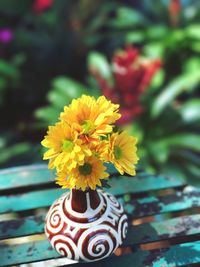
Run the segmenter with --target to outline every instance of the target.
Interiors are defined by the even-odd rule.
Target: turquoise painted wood
[[[146,223],[136,226],[130,225],[128,235],[126,239],[123,244],[123,246],[135,245],[143,243],[159,241],[165,240],[170,238],[179,237],[186,237],[191,236],[196,234],[200,234],[200,213],[195,215],[185,216],[171,219],[160,222],[156,222]],[[0,224],[0,239],[5,239],[10,238],[44,233],[44,223],[45,215],[43,214],[39,216],[32,216],[25,218],[7,221]]]
[[[0,171],[0,190],[11,189],[20,187],[33,185],[47,183],[53,182],[55,175],[53,171],[47,169],[47,166],[43,164],[39,164],[41,165],[36,165],[20,167],[10,168]]]
[[[184,185],[184,181],[170,177],[162,176],[161,175],[157,176],[149,175],[145,173],[139,173],[136,177],[132,178],[125,176],[120,176],[119,174],[115,174],[113,169],[110,167],[111,171],[112,169],[111,175],[113,174],[115,176],[111,180],[110,184],[112,188],[111,191],[115,194],[123,194],[126,190],[126,192],[135,193],[143,191],[144,192],[150,190],[156,190],[165,188],[181,186]],[[48,170],[46,165],[41,164],[39,165],[33,165],[25,167],[18,167],[4,170],[0,171],[0,190],[5,190],[27,186],[42,184],[46,184],[50,183],[54,181],[55,175],[54,171]],[[118,181],[119,176],[123,181],[123,188]],[[141,182],[145,182],[142,188],[141,186]]]
[[[168,267],[187,266],[191,264],[198,263],[200,262],[200,241],[196,241],[177,245],[167,248],[158,250],[146,251],[141,251],[141,250],[118,257],[114,256],[97,262],[87,264],[81,263],[67,265],[70,267],[80,267],[84,266],[95,267],[113,267],[126,267],[130,266],[145,267]],[[12,251],[9,246],[0,247],[0,250],[3,256],[1,259],[0,266],[11,265],[16,264],[20,264],[22,261],[26,263],[40,261],[41,259],[41,251],[44,259],[60,258],[60,255],[56,251],[52,249],[50,245],[46,240],[40,241],[27,243],[20,245],[14,245]]]
[[[111,188],[106,191],[108,191],[115,195],[118,195],[128,193],[140,193],[147,192],[153,190],[158,190],[182,186],[185,184],[183,180],[177,179],[177,180],[171,177],[159,176],[154,176],[150,175],[148,176],[141,176],[131,177],[123,176],[115,178],[115,177],[111,179],[109,183],[111,187]]]
[[[40,261],[41,259],[45,259],[60,258],[60,254],[59,254],[54,250],[52,248],[50,244],[47,240],[43,240],[43,241],[32,242],[26,243],[19,245],[13,245],[12,248],[8,245],[4,245],[4,246],[0,245],[1,258],[0,265],[1,266],[11,265],[12,266],[15,264],[27,263],[31,262]]]
[[[158,250],[150,251],[139,251],[118,257],[113,257],[109,260],[110,259],[105,259],[101,261],[88,264],[75,264],[77,265],[71,264],[67,267],[87,267],[85,266],[94,267],[123,267],[133,266],[142,267],[172,267],[183,266],[188,267],[192,264],[199,263],[200,261],[200,241],[196,241],[198,242],[194,242],[172,246],[170,248]]]
[[[138,218],[140,217],[166,213],[172,212],[183,211],[187,209],[196,208],[200,207],[200,190],[198,189],[192,188],[194,189],[191,189],[187,192],[178,191],[173,194],[170,194],[158,196],[150,196],[143,198],[130,198],[130,195],[128,195],[128,201],[127,201],[123,198],[120,197],[119,200],[123,205],[127,212],[127,213],[132,215],[132,217]]]
[[[32,216],[24,218],[22,218],[14,220],[5,221],[1,222],[0,227],[0,240],[5,239],[24,236],[29,236],[35,234],[43,233],[44,231],[44,224],[45,214],[38,216]]]
[[[45,211],[40,215],[35,215],[35,210],[39,208],[46,208],[65,191],[51,186],[53,186],[54,173],[48,170],[45,164],[13,168],[0,171],[0,213],[18,212],[22,213],[29,210],[34,215],[28,216],[25,212],[24,217],[8,221],[0,221],[0,266],[12,266],[19,264],[59,258],[62,257],[53,249],[43,235],[44,240],[29,241],[25,243],[14,245],[4,245],[4,239],[10,239],[23,236],[29,236],[37,234],[43,234],[44,230],[44,225]],[[134,252],[119,257],[113,256],[109,258],[98,262],[87,264],[80,264],[68,265],[75,267],[83,266],[87,265],[93,267],[103,266],[116,267],[134,266],[141,267],[161,267],[188,266],[194,263],[200,263],[200,241],[194,241],[199,240],[200,234],[200,215],[194,211],[191,215],[185,215],[180,213],[179,217],[144,223],[143,222],[139,225],[130,225],[128,235],[122,247],[131,247]],[[109,170],[112,177],[110,180],[111,187],[108,191],[116,195],[123,204],[129,216],[129,221],[139,218],[141,220],[147,216],[180,211],[188,211],[192,208],[200,207],[200,190],[195,189],[185,190],[186,184],[181,180],[174,178],[161,175],[149,175],[143,172],[138,172],[138,175],[134,178],[117,174],[115,169],[109,166]],[[144,250],[140,249],[139,245],[168,240],[169,244],[167,248]],[[171,242],[178,243],[172,246]],[[173,191],[165,191],[172,188]]]
[[[49,183],[53,182],[55,177],[55,172],[52,170],[48,169],[46,164],[36,164],[38,165],[33,165],[18,167],[8,168],[0,171],[0,190],[4,190],[27,186],[40,184]],[[115,168],[111,165],[107,166],[110,174],[112,174],[117,173]]]
[[[61,194],[65,192],[66,191],[58,188],[56,189],[51,189],[41,190],[30,192],[25,193],[17,195],[13,194],[9,195],[9,197],[5,196],[0,196],[0,204],[1,202],[0,209],[0,214],[5,213],[21,211],[26,210],[35,209],[50,206]]]
[[[150,216],[148,215],[159,214],[169,212],[174,212],[196,207],[200,207],[200,190],[192,190],[189,192],[183,192],[179,191],[173,194],[166,195],[162,196],[150,196],[143,198],[140,197],[136,198],[131,198],[131,195],[128,194],[128,202],[121,196],[118,198],[125,208],[128,213],[135,217]],[[15,195],[11,194],[9,197],[5,196],[0,196],[0,214],[4,213],[15,212],[26,210],[41,208],[50,206],[65,190],[59,189],[47,189],[24,193],[25,194]]]

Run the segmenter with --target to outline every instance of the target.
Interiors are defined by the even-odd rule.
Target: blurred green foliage
[[[130,133],[138,137],[138,152],[140,159],[140,165],[147,170],[154,173],[159,171],[160,172],[182,178],[188,179],[190,183],[199,184],[200,164],[199,160],[200,148],[200,99],[198,96],[198,92],[200,81],[200,75],[199,68],[188,68],[189,65],[196,65],[199,59],[195,60],[192,58],[185,62],[185,67],[182,73],[171,81],[167,81],[167,73],[163,73],[164,69],[159,70],[152,83],[151,88],[142,95],[142,102],[144,110],[142,114],[133,121],[133,123],[125,127]],[[89,67],[94,69],[104,77],[110,83],[110,73],[111,67],[105,56],[95,52],[91,52],[88,58]],[[158,87],[163,86],[162,90]]]
[[[139,151],[142,167],[154,172],[158,171],[187,178],[192,182],[199,183],[200,165],[199,157],[200,151],[200,96],[199,92],[200,84],[200,1],[181,0],[181,10],[176,25],[172,23],[169,12],[170,0],[112,1],[96,0],[64,1],[56,0],[51,7],[38,13],[33,10],[34,0],[22,1],[17,5],[15,0],[0,1],[0,9],[1,17],[0,28],[10,28],[14,36],[13,40],[7,44],[0,43],[0,108],[2,125],[0,143],[1,152],[0,167],[39,161],[41,157],[40,141],[45,133],[47,126],[55,122],[60,111],[73,99],[84,93],[97,96],[101,94],[100,89],[94,79],[88,73],[87,60],[89,65],[96,65],[104,76],[111,84],[109,63],[114,51],[128,44],[138,47],[147,58],[161,58],[163,63],[162,68],[156,75],[150,87],[142,97],[141,102],[145,110],[127,129],[137,135],[139,139]]]
[[[39,119],[45,123],[41,124],[41,126],[45,128],[49,125],[50,125],[54,124],[57,120],[61,111],[62,111],[65,105],[69,105],[72,100],[72,99],[80,97],[83,93],[87,94],[87,91],[85,87],[81,84],[75,81],[65,77],[58,77],[52,81],[52,87],[50,91],[48,92],[47,97],[49,104],[48,106],[37,109],[35,113],[35,116]]]

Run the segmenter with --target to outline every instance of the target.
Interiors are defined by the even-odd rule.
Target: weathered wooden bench
[[[198,214],[200,203],[200,190],[188,186],[182,180],[159,175],[155,176],[139,171],[136,177],[120,176],[111,168],[112,176],[110,181],[111,187],[108,191],[113,192],[123,204],[129,216],[130,225],[127,238],[124,243],[122,248],[118,250],[116,254],[99,262],[89,263],[88,266],[93,267],[103,266],[106,267],[139,267],[150,266],[157,267],[190,266],[200,266],[200,241],[198,241],[200,236],[200,214]],[[4,218],[0,223],[0,266],[11,266],[25,263],[36,262],[60,258],[59,254],[53,250],[43,234],[44,231],[43,226],[46,210],[40,208],[48,208],[56,198],[58,198],[64,191],[57,187],[54,182],[54,173],[48,170],[46,165],[31,165],[33,166],[11,168],[0,171],[0,214],[4,214]],[[16,242],[21,237],[30,237],[32,236],[31,240],[28,238],[22,243]],[[69,266],[80,267],[86,264],[77,263]],[[10,214],[14,217],[6,219],[5,214]]]

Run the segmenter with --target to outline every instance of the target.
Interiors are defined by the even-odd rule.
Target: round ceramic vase
[[[126,235],[128,226],[127,219],[122,206],[113,195],[104,192],[100,190],[92,190],[84,191],[74,189],[69,192],[64,194],[57,200],[53,204],[47,214],[45,225],[45,232],[52,246],[61,254],[69,259],[86,262],[99,260],[109,256],[111,254],[121,245]]]

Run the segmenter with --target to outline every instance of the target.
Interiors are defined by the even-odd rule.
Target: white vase
[[[83,191],[74,189],[64,194],[57,200],[53,204],[47,214],[45,226],[45,232],[52,246],[61,254],[69,259],[86,262],[99,260],[109,256],[111,254],[121,245],[126,235],[128,226],[127,217],[124,213],[124,210],[122,206],[113,195],[104,192],[100,190],[91,190]]]

